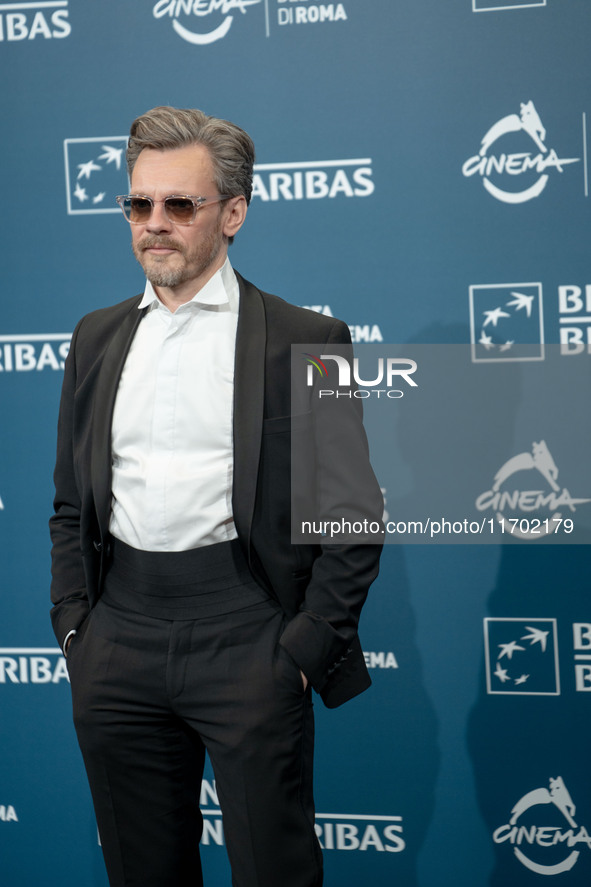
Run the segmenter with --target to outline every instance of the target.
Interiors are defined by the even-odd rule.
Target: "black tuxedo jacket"
[[[378,571],[380,545],[291,545],[290,447],[292,419],[290,375],[291,345],[296,343],[341,344],[351,342],[345,323],[293,306],[258,289],[237,275],[241,291],[236,347],[234,394],[234,465],[233,514],[239,538],[255,578],[281,605],[288,620],[281,642],[329,707],[335,707],[368,687],[370,681],[357,635],[359,614],[370,585]],[[60,646],[70,629],[78,628],[100,596],[103,572],[109,552],[109,526],[111,502],[111,422],[119,378],[134,334],[144,313],[138,310],[139,296],[114,306],[96,311],[83,318],[75,329],[65,369],[58,429],[55,512],[50,521],[52,540],[52,621]],[[356,477],[372,494],[376,512],[381,518],[381,495],[367,458],[367,448],[359,412],[351,400],[347,434],[358,438],[363,462]]]

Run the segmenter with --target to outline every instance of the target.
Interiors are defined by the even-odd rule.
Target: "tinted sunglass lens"
[[[144,222],[148,220],[151,214],[152,207],[152,203],[145,198],[137,197],[127,198],[125,202],[125,212],[131,222]]]
[[[165,199],[165,207],[168,217],[172,220],[181,224],[188,224],[192,222],[194,217],[195,207],[193,201],[188,198],[178,197],[170,197]]]

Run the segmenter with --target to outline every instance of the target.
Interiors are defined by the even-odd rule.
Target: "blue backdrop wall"
[[[2,209],[0,220],[3,253],[0,379],[2,414],[0,473],[0,882],[4,887],[106,885],[90,799],[70,717],[68,677],[48,620],[49,547],[47,530],[61,373],[72,329],[82,314],[142,291],[142,273],[131,256],[128,228],[113,199],[128,188],[121,152],[132,118],[158,104],[194,107],[237,122],[253,136],[258,152],[255,193],[246,225],[230,251],[233,265],[262,288],[349,322],[355,342],[471,343],[465,374],[475,373],[478,361],[512,361],[516,346],[562,343],[565,361],[586,353],[591,336],[590,210],[587,149],[591,100],[588,57],[591,17],[589,0],[345,0],[336,3],[307,0],[41,0],[0,2]],[[546,545],[543,540],[501,545],[390,545],[363,617],[362,637],[374,683],[372,690],[336,712],[317,707],[317,824],[325,855],[327,887],[398,884],[407,887],[561,884],[588,886],[591,876],[591,780],[588,752],[591,692],[591,619],[588,546]],[[552,440],[549,415],[541,409],[536,423],[514,439],[495,468],[545,440],[561,487],[582,500],[591,493]],[[215,787],[210,770],[203,785],[205,871],[211,884],[230,885]],[[589,410],[588,402],[565,391],[566,417]],[[424,427],[436,446],[446,422],[445,409]],[[565,513],[589,524],[584,500]],[[491,484],[485,442],[481,488]],[[450,411],[450,419],[469,429],[473,418]],[[390,516],[397,491],[386,489]],[[521,293],[523,310],[509,309]],[[501,305],[504,314],[484,322]]]

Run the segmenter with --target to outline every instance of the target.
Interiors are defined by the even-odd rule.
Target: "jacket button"
[[[93,544],[94,547],[97,552],[101,552],[103,550],[103,546],[102,542],[98,541],[94,541]]]

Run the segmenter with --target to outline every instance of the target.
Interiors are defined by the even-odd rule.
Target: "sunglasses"
[[[197,213],[205,203],[212,204],[228,199],[231,195],[220,195],[216,198],[202,197],[195,197],[184,195],[171,195],[161,200],[155,200],[150,197],[142,195],[120,195],[115,198],[128,222],[132,224],[144,224],[148,222],[151,216],[155,204],[163,204],[165,213],[169,221],[181,225],[192,225]]]

